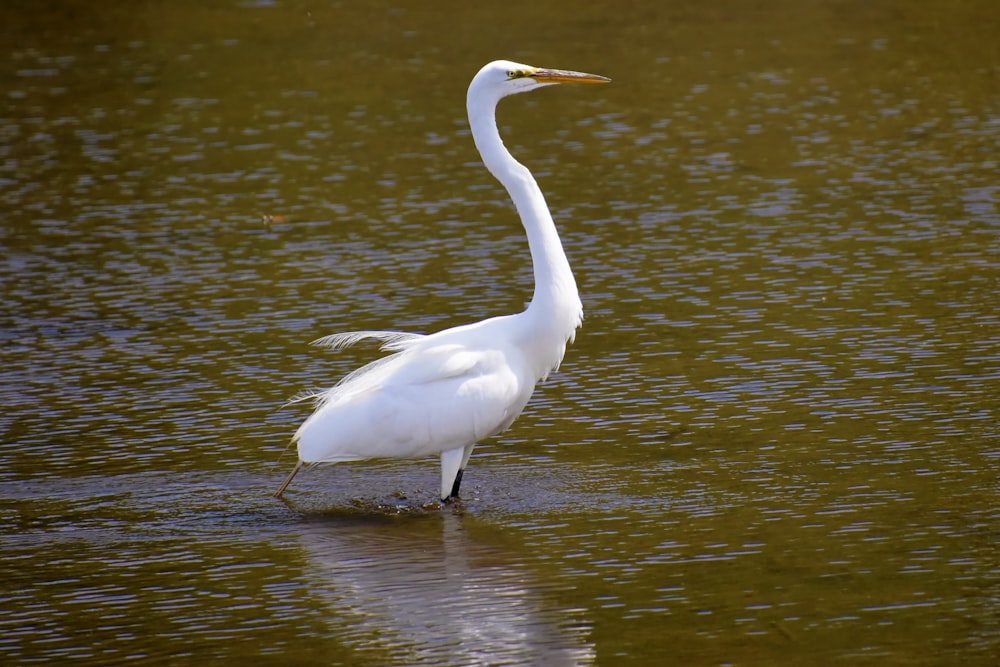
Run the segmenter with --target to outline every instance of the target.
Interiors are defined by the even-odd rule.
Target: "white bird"
[[[331,335],[314,342],[337,350],[366,339],[377,339],[390,354],[351,373],[328,391],[306,396],[315,400],[316,409],[294,434],[300,460],[275,494],[279,498],[304,463],[332,463],[377,458],[406,458],[441,455],[441,500],[458,497],[462,477],[476,443],[508,428],[524,409],[537,383],[558,367],[584,316],[575,279],[543,195],[529,170],[514,159],[502,142],[495,120],[495,109],[501,98],[554,84],[590,84],[610,82],[606,77],[578,72],[539,68],[502,60],[487,64],[474,76],[467,93],[467,110],[474,141],[488,170],[506,188],[515,205],[527,235],[534,272],[535,290],[527,309],[517,314],[495,317],[425,335],[387,331],[362,331]]]

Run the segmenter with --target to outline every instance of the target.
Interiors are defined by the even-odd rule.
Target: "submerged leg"
[[[292,471],[286,478],[277,491],[272,496],[276,498],[280,498],[291,482],[292,480],[303,466],[303,461],[299,460]]]

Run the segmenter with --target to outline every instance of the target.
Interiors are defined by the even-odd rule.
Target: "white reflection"
[[[473,541],[463,530],[461,517],[444,513],[439,517],[381,523],[326,520],[304,526],[301,536],[305,554],[317,572],[314,591],[323,595],[332,609],[330,626],[340,639],[363,655],[367,653],[384,661],[387,654],[395,664],[424,665],[592,665],[595,660],[594,646],[585,639],[590,625],[582,621],[577,610],[555,609],[547,603],[537,580],[513,563],[509,552]]]

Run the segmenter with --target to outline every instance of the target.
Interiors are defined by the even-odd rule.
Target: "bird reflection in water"
[[[328,618],[334,632],[361,657],[367,653],[405,665],[493,665],[497,664],[590,665],[595,662],[595,649],[587,639],[589,625],[580,618],[580,610],[559,609],[548,601],[543,587],[508,550],[473,540],[462,525],[468,518],[449,513],[424,517],[407,517],[374,522],[367,518],[322,516],[302,527],[300,537],[304,552],[315,573],[312,590],[321,595],[333,612]]]

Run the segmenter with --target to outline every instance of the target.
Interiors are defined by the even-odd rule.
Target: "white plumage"
[[[390,355],[354,371],[328,391],[315,395],[316,409],[294,434],[300,461],[276,493],[279,498],[304,463],[330,463],[376,458],[407,458],[441,454],[441,499],[457,496],[465,467],[476,443],[507,428],[523,410],[537,382],[557,368],[584,315],[576,284],[543,195],[529,171],[512,157],[501,141],[495,120],[495,105],[505,96],[556,83],[605,83],[608,79],[591,74],[537,68],[506,61],[495,61],[482,68],[469,86],[467,107],[474,140],[488,170],[507,188],[526,230],[534,268],[535,292],[527,308],[521,313],[493,318],[427,335],[392,332],[366,331],[337,334],[319,339],[316,344],[339,349],[366,339],[379,340]]]

